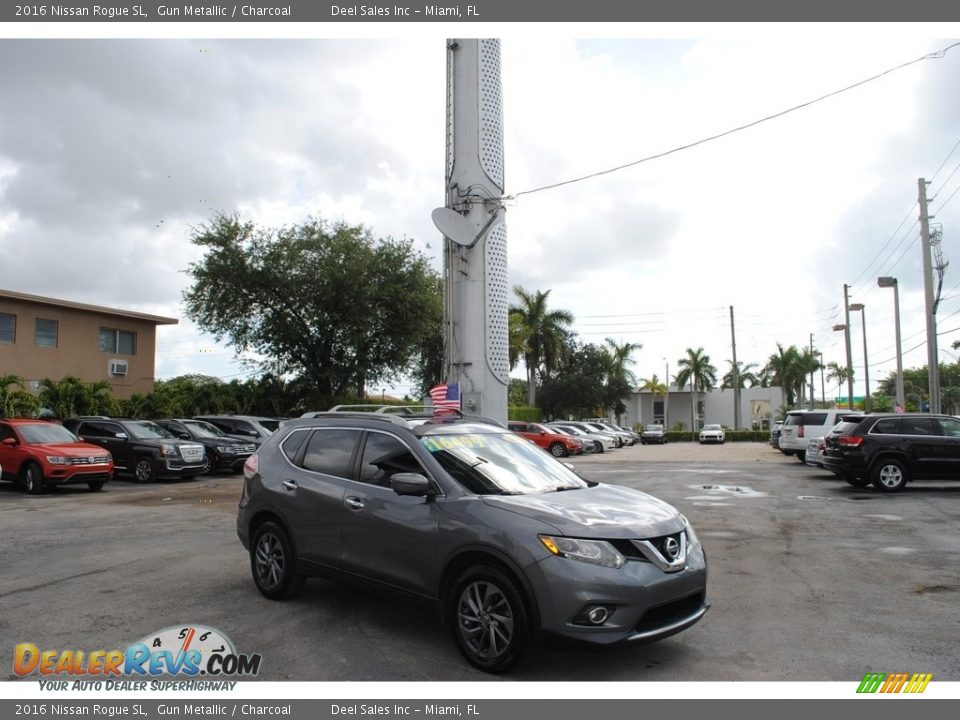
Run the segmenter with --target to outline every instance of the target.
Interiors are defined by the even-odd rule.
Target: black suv
[[[239,471],[248,457],[256,451],[256,445],[251,441],[240,440],[230,436],[211,423],[200,420],[176,418],[157,420],[157,424],[165,428],[180,439],[198,442],[205,447],[203,475],[220,470]]]
[[[126,418],[92,417],[77,417],[64,422],[65,427],[86,442],[101,446],[109,451],[114,460],[115,472],[133,474],[140,482],[150,482],[162,478],[191,478],[203,472],[205,450],[203,444],[180,441],[171,432],[151,421]]]
[[[219,428],[228,435],[254,444],[258,447],[279,428],[279,420],[265,417],[238,415],[201,415],[193,419],[206,421]]]
[[[841,476],[854,487],[864,487],[871,483],[881,492],[899,492],[913,479],[960,479],[960,419],[951,416],[910,413],[906,414],[874,414],[844,418],[825,439],[825,449],[822,460],[825,468]]]

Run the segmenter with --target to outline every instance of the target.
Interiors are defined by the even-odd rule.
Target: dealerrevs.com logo
[[[866,673],[856,692],[868,694],[876,693],[891,694],[901,693],[910,694],[916,694],[923,693],[934,676],[930,673]]]
[[[123,649],[101,650],[41,649],[34,643],[21,643],[15,646],[13,668],[15,675],[22,677],[36,673],[44,679],[61,678],[75,680],[108,681],[122,676],[153,678],[163,676],[218,679],[256,676],[259,672],[262,658],[260,654],[239,654],[229,638],[217,630],[206,626],[186,625],[172,626],[151,634]]]

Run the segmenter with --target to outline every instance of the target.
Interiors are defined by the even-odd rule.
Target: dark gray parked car
[[[560,461],[502,427],[461,419],[431,421],[415,427],[397,417],[334,414],[288,421],[247,461],[236,530],[250,555],[253,578],[262,595],[277,600],[294,593],[307,575],[331,575],[376,584],[435,604],[450,625],[455,643],[469,663],[489,672],[505,671],[520,657],[536,633],[543,632],[602,645],[659,640],[693,626],[708,611],[706,556],[688,520],[670,505],[637,490],[585,481]]]

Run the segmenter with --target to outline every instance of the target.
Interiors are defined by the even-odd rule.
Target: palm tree
[[[830,380],[835,380],[838,384],[838,399],[840,394],[843,384],[853,377],[853,369],[845,366],[840,366],[837,362],[831,361],[826,366],[828,371],[827,378]]]
[[[519,323],[525,332],[519,334],[526,349],[523,355],[526,368],[528,384],[528,404],[535,407],[537,376],[553,369],[564,352],[565,342],[569,334],[569,327],[573,322],[573,316],[568,310],[547,310],[547,300],[551,290],[543,292],[537,291],[531,293],[516,285],[513,290],[521,303],[509,308],[509,314],[516,316],[515,322]]]
[[[39,401],[51,409],[57,418],[64,419],[77,415],[100,414],[109,415],[115,413],[116,404],[111,391],[111,385],[105,380],[87,384],[74,376],[67,376],[56,382],[46,378],[40,381]]]
[[[668,390],[668,386],[664,383],[660,381],[657,375],[653,374],[650,379],[641,379],[640,382],[639,390],[649,392],[655,397],[658,396],[665,396]]]
[[[9,417],[29,415],[37,408],[37,399],[25,389],[24,379],[17,375],[9,374],[0,377],[0,417]]]
[[[777,353],[771,354],[766,365],[761,372],[766,376],[771,384],[779,386],[784,390],[788,407],[794,407],[797,396],[801,394],[803,385],[809,372],[807,364],[802,353],[793,344],[785,350],[781,344],[777,342]]]
[[[519,313],[512,311],[508,312],[508,348],[509,366],[512,371],[518,363],[520,358],[525,356],[529,352],[529,348],[526,343],[526,339],[529,333],[524,323],[523,316]]]
[[[678,360],[679,370],[675,377],[678,388],[683,388],[686,384],[691,384],[691,407],[692,429],[695,433],[697,429],[694,405],[695,399],[700,391],[711,390],[716,384],[716,369],[710,362],[710,357],[704,353],[704,349],[700,347],[695,351],[689,347],[686,351],[687,356]]]
[[[759,376],[752,370],[758,367],[756,363],[749,363],[745,365],[743,362],[737,361],[737,384],[741,390],[750,387],[754,387],[760,384]],[[724,375],[721,380],[721,390],[732,389],[735,387],[734,374],[734,365],[732,360],[727,360],[730,369]]]
[[[617,425],[621,424],[621,417],[626,408],[620,398],[631,392],[636,383],[636,378],[627,367],[634,364],[631,354],[635,351],[642,349],[642,344],[638,343],[625,342],[621,344],[610,338],[605,338],[606,346],[604,350],[608,357],[607,383],[611,396],[618,398],[614,407]]]

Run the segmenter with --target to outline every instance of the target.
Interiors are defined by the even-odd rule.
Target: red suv
[[[56,485],[86,483],[91,491],[98,491],[112,478],[114,469],[111,455],[98,446],[83,442],[71,432],[59,424],[42,420],[24,419],[1,419],[0,424],[0,478],[21,483],[30,494],[42,494],[46,485]]]
[[[516,421],[509,421],[508,426],[510,430],[530,440],[540,447],[548,451],[555,457],[562,457],[572,454],[581,454],[583,450],[583,442],[576,437],[561,434],[541,424]]]

